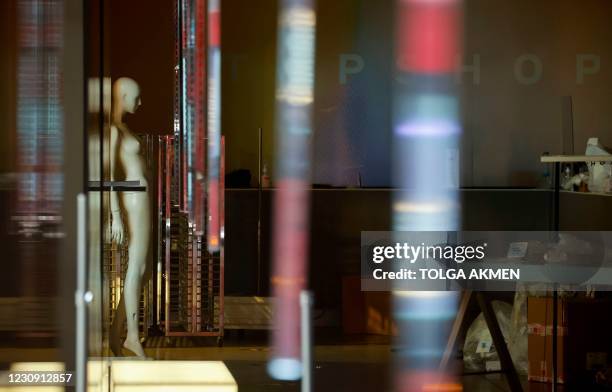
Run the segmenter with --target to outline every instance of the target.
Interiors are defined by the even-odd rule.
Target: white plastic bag
[[[516,369],[519,374],[527,374],[527,333],[526,310],[526,292],[518,291],[515,295],[514,307],[506,302],[498,301],[493,301],[492,306]],[[468,330],[465,341],[463,351],[464,367],[466,371],[471,372],[500,370],[499,358],[482,312],[474,321]]]

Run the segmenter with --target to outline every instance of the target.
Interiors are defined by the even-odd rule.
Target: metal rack
[[[119,305],[121,293],[123,286],[123,279],[125,275],[125,269],[127,258],[127,248],[120,246],[114,243],[104,243],[104,252],[103,269],[104,271],[103,278],[105,282],[104,303],[109,304],[105,309],[105,314],[103,315],[104,325],[104,335],[108,336],[112,323],[115,317],[116,310]]]
[[[223,323],[224,295],[223,291],[224,271],[224,260],[223,251],[213,255],[207,252],[203,245],[204,235],[196,232],[187,211],[181,210],[176,196],[178,192],[173,192],[173,180],[176,172],[175,165],[176,138],[169,136],[160,137],[160,146],[158,172],[159,189],[163,191],[158,194],[160,210],[159,223],[160,244],[159,259],[164,271],[160,276],[159,295],[163,303],[163,315],[161,319],[165,336],[216,336],[220,345],[223,340]],[[223,201],[223,186],[219,190]]]
[[[103,317],[104,323],[104,332],[107,337],[115,316],[116,310],[119,305],[124,283],[128,262],[128,247],[114,243],[104,243],[104,275],[103,277],[105,282],[104,303],[110,304],[105,309],[105,313]],[[152,323],[150,315],[152,304],[148,295],[151,290],[151,282],[146,280],[143,284],[143,292],[140,300],[139,313],[140,336],[145,338],[148,334],[148,327]]]

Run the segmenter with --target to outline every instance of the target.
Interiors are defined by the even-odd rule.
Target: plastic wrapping
[[[492,306],[516,369],[519,374],[527,374],[527,319],[526,315],[527,295],[525,291],[520,290],[515,294],[514,305],[499,301],[493,301]],[[467,332],[463,351],[464,367],[466,371],[471,372],[491,371],[500,370],[500,362],[484,317],[482,313],[473,321]]]

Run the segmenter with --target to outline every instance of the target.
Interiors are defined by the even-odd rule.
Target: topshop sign
[[[545,65],[542,59],[535,54],[526,53],[519,56],[509,66],[509,70],[513,72],[513,76],[516,82],[522,85],[532,85],[536,84],[542,80],[545,70]],[[575,84],[582,85],[591,77],[598,74],[601,70],[601,59],[599,55],[587,53],[584,53],[575,55]],[[366,62],[361,55],[353,53],[345,53],[339,55],[339,80],[342,85],[347,84],[351,77],[359,74],[365,70],[367,66]],[[481,81],[482,65],[484,61],[480,54],[474,54],[468,61],[464,61],[458,69],[458,73],[456,81],[460,84],[468,81],[475,85],[480,85]]]

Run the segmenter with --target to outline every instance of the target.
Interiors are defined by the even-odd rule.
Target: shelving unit
[[[612,156],[599,156],[575,155],[544,155],[539,159],[543,163],[567,163],[576,162],[574,163],[583,162],[612,162]]]
[[[540,163],[550,164],[554,164],[553,215],[552,231],[558,232],[560,228],[559,220],[560,206],[560,185],[561,163],[600,162],[598,163],[612,162],[612,156],[562,155],[544,155],[540,157]],[[558,343],[556,337],[552,341],[552,355],[553,361],[552,371],[552,391],[557,392],[558,367],[557,360]],[[553,310],[552,321],[553,325],[552,336],[557,337],[558,321],[558,291],[555,283],[553,290]],[[580,194],[589,194],[586,192],[574,192]]]
[[[161,299],[160,326],[165,337],[205,336],[218,337],[218,345],[223,343],[224,319],[224,295],[223,291],[224,273],[224,259],[223,246],[220,253],[214,255],[207,252],[203,244],[204,234],[195,231],[188,212],[179,207],[179,194],[175,189],[177,139],[166,135],[160,143],[162,150],[159,154],[158,179],[160,192],[158,196],[160,209],[158,228],[159,226],[160,246],[158,264],[162,268],[158,274],[160,283],[158,295]],[[222,205],[224,188],[220,186],[220,197]]]

